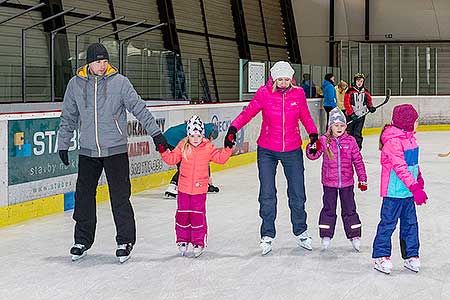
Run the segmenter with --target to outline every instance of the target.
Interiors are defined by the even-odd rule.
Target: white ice
[[[265,257],[261,257],[259,246],[258,185],[256,164],[253,164],[213,174],[214,183],[221,188],[220,194],[208,195],[207,211],[209,228],[208,249],[200,258],[178,256],[175,244],[174,223],[175,201],[161,199],[165,188],[146,191],[132,197],[137,221],[137,242],[131,259],[123,265],[118,264],[115,257],[114,227],[109,202],[98,204],[98,224],[96,242],[83,260],[73,263],[69,254],[73,233],[72,211],[32,220],[24,223],[0,229],[0,299],[218,299],[450,299],[450,158],[439,158],[436,154],[450,152],[450,132],[421,132],[417,134],[421,149],[421,166],[429,199],[427,205],[418,208],[422,270],[416,274],[404,268],[399,249],[398,230],[394,233],[392,259],[395,268],[390,276],[374,271],[371,258],[372,243],[378,221],[381,201],[378,195],[380,166],[377,136],[365,137],[363,153],[369,178],[369,189],[366,193],[356,192],[358,210],[363,224],[362,251],[356,254],[344,236],[339,210],[335,237],[328,251],[321,253],[317,222],[321,206],[320,161],[311,162],[305,159],[306,171],[308,225],[315,249],[311,252],[297,248],[291,230],[287,205],[285,180],[281,167],[278,171],[278,202],[277,235],[272,253]]]

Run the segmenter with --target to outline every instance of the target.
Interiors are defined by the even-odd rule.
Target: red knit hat
[[[399,105],[395,106],[393,111],[392,118],[392,125],[393,125],[406,131],[410,132],[414,131],[414,124],[415,122],[418,118],[418,114],[414,107],[410,104],[401,104],[403,105]]]

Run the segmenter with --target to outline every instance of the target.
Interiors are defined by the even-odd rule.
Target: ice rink
[[[450,158],[439,158],[436,154],[450,152],[450,131],[440,132],[419,132],[417,136],[421,148],[420,161],[429,199],[427,205],[418,208],[419,229],[421,245],[420,252],[422,267],[420,273],[416,274],[404,268],[399,249],[398,232],[394,233],[392,260],[395,268],[390,276],[373,270],[371,255],[372,243],[378,221],[381,202],[379,195],[379,166],[378,135],[365,137],[363,153],[369,179],[369,189],[366,193],[356,192],[358,210],[363,224],[362,248],[360,253],[354,252],[349,241],[345,238],[339,211],[335,237],[329,250],[321,252],[317,221],[321,207],[320,160],[312,162],[305,158],[308,223],[314,249],[311,253],[297,247],[291,231],[287,206],[285,178],[280,166],[278,173],[278,200],[277,235],[272,253],[265,257],[261,256],[259,247],[258,184],[256,163],[213,174],[214,183],[222,189],[219,194],[208,195],[207,213],[209,230],[208,247],[200,258],[180,257],[175,246],[174,221],[176,201],[161,199],[165,187],[144,192],[133,196],[138,238],[131,260],[120,266],[115,257],[115,234],[109,202],[99,203],[96,242],[82,261],[72,262],[68,251],[72,245],[73,228],[72,211],[45,217],[0,229],[1,266],[0,285],[0,299],[178,299],[359,299],[450,299]]]

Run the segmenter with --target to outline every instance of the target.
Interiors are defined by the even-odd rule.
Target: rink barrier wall
[[[76,179],[76,174],[70,174],[52,178],[48,178],[35,182],[35,185],[44,185],[46,181],[50,182],[56,178],[63,178],[65,183],[71,183],[53,194],[30,198],[31,190],[21,187],[30,183],[20,183],[18,189],[11,188],[8,176],[8,163],[11,158],[9,146],[12,135],[7,125],[13,121],[21,125],[17,120],[33,120],[57,122],[60,114],[56,102],[51,111],[46,112],[37,104],[27,104],[27,112],[21,113],[14,113],[14,107],[9,107],[10,113],[0,112],[0,227],[18,223],[34,218],[74,209],[74,183]],[[382,125],[389,122],[390,117],[393,106],[400,103],[412,103],[419,112],[421,125],[417,131],[450,130],[450,97],[438,96],[436,97],[392,97],[390,102],[373,114],[369,114],[366,120],[364,131],[365,135],[376,134],[380,133]],[[222,146],[223,138],[231,120],[248,104],[247,102],[201,105],[182,105],[153,107],[151,109],[163,131],[194,114],[198,114],[205,122],[216,122],[219,126],[219,138],[213,142],[218,147]],[[233,155],[225,165],[212,164],[211,170],[215,172],[255,162],[256,158],[256,140],[258,136],[261,122],[261,118],[258,114],[244,129],[238,136],[238,144]],[[167,185],[175,171],[173,167],[156,165],[158,170],[152,173],[138,176],[132,176],[131,181],[133,194],[149,189]],[[308,101],[308,105],[315,123],[320,124],[321,132],[324,131],[325,114],[322,108],[320,99],[313,99]],[[129,138],[129,145],[135,143],[148,143],[150,150],[146,157],[154,163],[159,156],[153,148],[153,144],[150,138],[139,134]],[[97,202],[109,200],[108,188],[103,174],[97,190]],[[303,147],[308,143],[308,136],[302,127]],[[56,152],[48,154],[54,161],[59,161]],[[385,97],[374,97],[375,105],[382,101]],[[129,115],[129,124],[136,125],[136,120]],[[130,165],[135,161],[145,155],[130,158]],[[76,156],[77,148],[69,154],[72,159]],[[33,125],[33,121],[26,121]]]

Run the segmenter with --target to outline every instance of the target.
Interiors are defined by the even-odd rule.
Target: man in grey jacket
[[[146,109],[146,105],[134,89],[128,78],[118,73],[117,69],[108,63],[109,55],[105,47],[99,43],[94,43],[87,48],[87,64],[79,69],[74,77],[69,82],[65,93],[58,135],[58,144],[59,156],[65,165],[69,165],[68,150],[75,129],[80,129],[78,176],[76,185],[74,214],[72,218],[76,221],[74,233],[75,244],[70,251],[73,261],[82,258],[93,244],[96,226],[96,188],[103,169],[105,170],[109,188],[112,211],[117,233],[116,238],[117,245],[116,255],[121,263],[126,261],[129,257],[136,240],[136,232],[133,208],[130,202],[131,189],[127,148],[127,110],[133,114],[143,125],[147,132],[153,139],[156,146],[168,147],[166,140],[158,127],[152,114]]]

